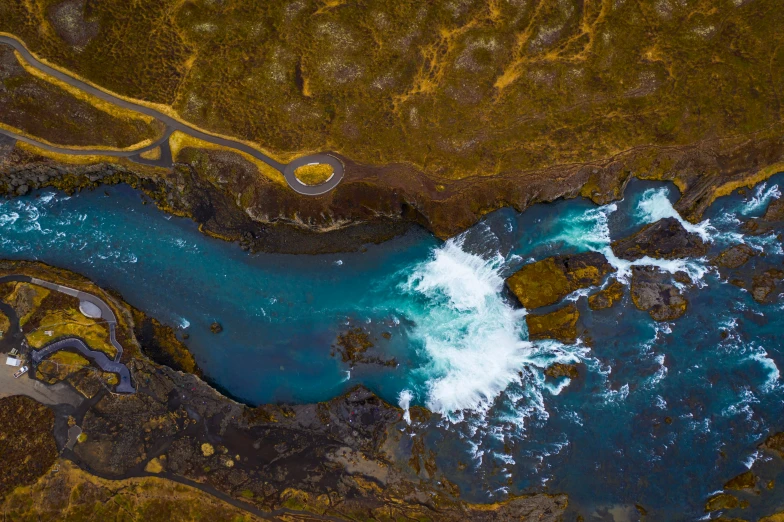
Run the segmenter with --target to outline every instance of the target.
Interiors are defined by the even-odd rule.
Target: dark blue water
[[[419,426],[449,477],[459,484],[466,497],[481,501],[500,499],[509,493],[546,489],[570,494],[570,502],[586,513],[604,509],[634,513],[634,502],[654,511],[656,519],[692,519],[701,516],[705,497],[756,459],[755,447],[769,429],[784,428],[781,384],[778,371],[783,353],[781,304],[760,306],[744,291],[724,281],[704,260],[646,261],[671,272],[686,270],[695,283],[683,291],[690,302],[688,314],[672,323],[657,323],[626,300],[612,309],[592,313],[583,297],[574,296],[591,337],[569,347],[553,341],[528,343],[522,311],[514,308],[503,288],[503,280],[526,262],[556,254],[594,250],[604,252],[624,276],[630,266],[612,257],[608,243],[662,217],[677,216],[671,206],[679,194],[673,186],[634,181],[622,202],[600,208],[583,199],[536,206],[521,215],[510,210],[497,211],[460,237],[442,244],[424,232],[414,232],[361,253],[317,256],[247,255],[234,246],[202,236],[192,222],[164,215],[128,187],[68,196],[47,191],[0,203],[0,257],[40,260],[74,270],[122,293],[127,301],[190,335],[188,343],[209,379],[248,403],[318,401],[334,397],[357,383],[363,383],[391,402],[422,404],[443,414],[427,426]],[[775,237],[742,237],[737,219],[760,215],[782,180],[780,175],[756,192],[723,198],[706,213],[706,223],[685,226],[711,240],[713,253],[743,240],[768,254],[749,263],[782,264],[781,247]],[[361,364],[351,368],[333,353],[337,334],[358,325],[370,332],[375,344],[372,354],[397,366]],[[546,382],[542,370],[555,361],[584,363],[588,373],[575,382]],[[208,326],[217,319],[225,330],[213,335]]]

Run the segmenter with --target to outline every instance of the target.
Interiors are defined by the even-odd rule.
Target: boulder
[[[576,290],[600,284],[605,276],[615,270],[608,262],[604,255],[594,252],[589,252],[568,256],[556,256],[526,265],[508,279],[506,284],[525,308],[532,309],[556,303],[564,297]]]
[[[578,366],[575,364],[554,363],[545,370],[545,375],[553,379],[557,379],[562,377],[566,377],[571,379],[575,379],[579,377],[579,373]]]
[[[688,232],[679,221],[673,218],[665,218],[655,223],[647,226],[635,234],[615,242],[611,245],[613,252],[620,258],[631,261],[635,261],[644,257],[671,259],[704,256],[708,250],[708,245],[701,239],[699,235]]]
[[[579,312],[574,304],[570,304],[555,311],[544,314],[530,314],[526,316],[529,336],[529,340],[554,339],[568,344],[576,342],[577,337],[576,323],[579,318]]]
[[[669,275],[653,267],[633,267],[632,272],[631,296],[636,308],[648,312],[655,321],[670,321],[681,317],[686,311],[688,303],[677,288],[668,282]]]
[[[714,264],[723,268],[736,269],[743,265],[752,257],[756,255],[756,251],[748,245],[742,243],[740,244],[734,245],[721,252],[714,260]]]

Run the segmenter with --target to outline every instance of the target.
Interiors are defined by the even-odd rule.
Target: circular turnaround
[[[96,305],[91,302],[87,301],[80,301],[79,308],[82,314],[89,318],[100,319],[102,315],[100,308]]]
[[[324,194],[335,188],[343,178],[344,168],[342,162],[335,157],[327,154],[315,154],[298,158],[286,165],[283,171],[284,176],[290,187],[298,193],[304,195],[315,196]],[[329,164],[333,169],[333,174],[326,182],[316,185],[308,185],[299,180],[295,175],[295,171],[300,167],[314,163]]]

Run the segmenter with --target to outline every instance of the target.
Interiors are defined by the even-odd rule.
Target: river
[[[590,336],[571,346],[551,341],[528,342],[523,310],[515,306],[502,282],[525,263],[552,255],[594,250],[605,253],[623,276],[630,268],[608,250],[611,242],[663,217],[679,217],[671,205],[679,195],[674,185],[634,180],[622,201],[601,207],[581,199],[536,206],[521,214],[505,208],[492,214],[457,238],[442,243],[421,229],[357,253],[310,256],[248,254],[233,245],[204,236],[191,221],[166,215],[129,187],[119,186],[71,195],[46,190],[0,203],[0,256],[15,259],[35,259],[80,272],[102,286],[118,290],[128,302],[190,336],[186,342],[209,379],[231,395],[248,403],[325,401],[361,382],[392,403],[423,405],[440,414],[418,429],[427,431],[429,447],[438,448],[437,462],[472,501],[495,501],[510,493],[540,490],[569,493],[572,506],[597,513],[632,509],[636,502],[669,520],[690,520],[701,517],[706,496],[762,456],[754,448],[772,430],[784,428],[784,391],[778,369],[784,358],[782,303],[760,306],[746,292],[722,279],[706,260],[651,261],[667,271],[686,271],[696,284],[684,292],[690,303],[687,315],[670,323],[657,323],[626,300],[619,306],[593,313],[579,295],[573,295]],[[781,265],[784,256],[778,238],[743,236],[737,219],[761,215],[784,181],[781,174],[746,194],[722,198],[709,209],[702,224],[683,224],[711,242],[711,255],[742,240],[766,254],[749,262]],[[375,346],[368,352],[386,364],[360,364],[351,369],[334,347],[338,334],[359,326],[369,332]],[[543,369],[554,361],[583,363],[586,373],[574,382],[545,380]],[[224,327],[219,335],[209,331],[214,320]]]

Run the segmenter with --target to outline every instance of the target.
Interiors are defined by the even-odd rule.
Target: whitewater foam
[[[527,418],[537,414],[545,420],[548,415],[544,406],[543,392],[558,394],[566,384],[562,382],[555,385],[545,382],[543,369],[555,362],[571,363],[579,361],[590,349],[580,344],[566,347],[555,341],[528,342],[524,318],[526,311],[514,307],[502,297],[504,258],[499,254],[487,253],[489,259],[464,251],[462,236],[448,241],[434,251],[430,259],[416,266],[403,284],[401,290],[414,296],[415,305],[403,311],[412,324],[408,337],[421,347],[420,352],[425,362],[415,374],[414,388],[430,410],[441,413],[451,424],[469,420],[475,432],[487,433],[489,428],[484,414],[496,404],[505,411],[498,418],[521,429]]]
[[[767,187],[767,183],[763,183],[759,184],[756,188],[753,196],[747,200],[741,208],[740,211],[743,215],[749,215],[765,209],[768,205],[771,199],[777,199],[781,197],[781,193],[778,186],[774,184],[770,187]]]
[[[582,250],[588,250],[602,253],[616,270],[615,278],[628,284],[632,266],[652,266],[669,273],[686,272],[694,283],[699,283],[709,270],[706,259],[660,259],[647,256],[633,261],[624,260],[616,256],[611,247],[611,238],[608,218],[617,210],[617,205],[611,204],[588,210],[577,216],[570,217],[561,233],[554,240],[563,241]],[[662,219],[656,216],[669,217],[676,217],[694,230],[696,226],[682,220],[667,198],[666,189],[649,189],[645,194],[651,193],[648,199],[654,203],[647,203],[651,208],[650,212],[646,211],[645,219]],[[568,297],[572,299],[579,298],[580,294],[592,291],[588,288]],[[699,227],[703,234],[708,234],[708,224],[703,227]]]
[[[712,242],[712,235],[715,229],[707,219],[696,225],[682,218],[672,205],[668,197],[670,190],[666,187],[656,189],[647,189],[643,194],[637,206],[636,216],[643,223],[654,223],[665,218],[674,218],[689,232],[697,234],[701,237],[703,241]]]
[[[406,389],[401,391],[398,397],[398,403],[400,408],[404,410],[403,418],[410,426],[411,422],[410,412],[409,410],[411,401],[413,400],[413,394],[410,390]]]
[[[752,359],[760,363],[766,371],[768,377],[761,387],[762,390],[768,392],[772,391],[776,386],[780,378],[780,372],[774,360],[770,358],[768,352],[761,347],[759,347],[758,352],[751,355],[751,359]]]

